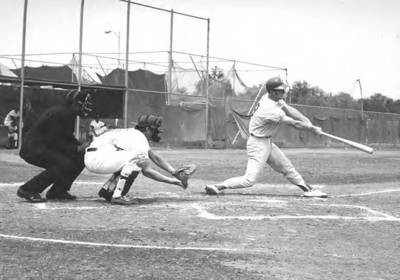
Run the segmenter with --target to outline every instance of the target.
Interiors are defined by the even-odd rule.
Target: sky
[[[359,99],[360,92],[354,81],[360,79],[364,98],[378,92],[394,99],[400,99],[400,1],[395,0],[219,0],[136,0],[141,3],[210,19],[210,56],[288,68],[288,82],[304,80],[313,86],[317,86],[327,92],[347,92]],[[81,0],[29,0],[26,45],[26,53],[77,52],[79,47],[79,21]],[[118,0],[85,0],[83,52],[117,52],[119,33],[121,51],[125,51],[126,21],[126,3]],[[134,5],[131,9],[130,51],[136,52],[147,51],[165,51],[169,49],[169,40],[170,14]],[[0,46],[0,55],[21,53],[22,38],[23,0],[0,0],[0,34],[2,38]],[[174,50],[206,55],[206,21],[179,16],[174,16]],[[259,71],[252,75],[243,71],[243,80],[251,83],[264,81],[276,74],[268,71]],[[40,56],[40,60],[61,60],[67,61],[71,58],[66,55],[64,57]],[[112,34],[105,34],[104,30],[113,30]]]

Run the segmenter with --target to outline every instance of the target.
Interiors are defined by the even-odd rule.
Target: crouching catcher
[[[188,187],[188,181],[190,177],[196,170],[196,166],[192,164],[179,168],[175,168],[162,157],[150,149],[149,141],[158,142],[162,139],[159,135],[162,131],[160,129],[162,122],[162,118],[154,115],[143,115],[138,118],[138,123],[135,128],[119,129],[110,130],[96,138],[86,150],[85,157],[85,166],[92,172],[100,174],[112,174],[99,192],[99,196],[104,198],[114,204],[131,205],[139,202],[135,199],[130,199],[127,195],[133,182],[141,172],[145,176],[157,181],[179,186],[185,189]],[[170,177],[163,175],[151,167],[152,162],[173,176]]]

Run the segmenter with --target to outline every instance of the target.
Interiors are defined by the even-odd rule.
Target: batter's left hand
[[[316,135],[321,135],[322,131],[321,127],[316,126],[312,126],[311,131],[312,129],[312,132]]]

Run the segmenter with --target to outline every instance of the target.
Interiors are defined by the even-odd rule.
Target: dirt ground
[[[284,151],[309,183],[330,194],[328,199],[308,199],[301,197],[301,192],[267,167],[259,183],[253,188],[231,191],[217,197],[204,195],[203,185],[243,174],[247,157],[244,150],[159,150],[174,165],[192,162],[199,165],[188,190],[155,182],[139,175],[130,194],[141,199],[140,205],[124,206],[110,205],[97,196],[97,192],[106,177],[83,172],[71,190],[80,198],[74,202],[27,203],[16,196],[17,187],[40,170],[23,162],[14,151],[0,150],[0,279],[383,279],[399,279],[400,275],[400,150],[377,151],[372,156],[355,150],[342,150],[286,149]]]

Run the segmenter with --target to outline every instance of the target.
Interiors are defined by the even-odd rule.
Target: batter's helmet
[[[280,77],[276,77],[269,79],[266,83],[266,88],[267,92],[270,92],[272,90],[282,90],[284,91],[287,87],[286,83],[282,81]]]

